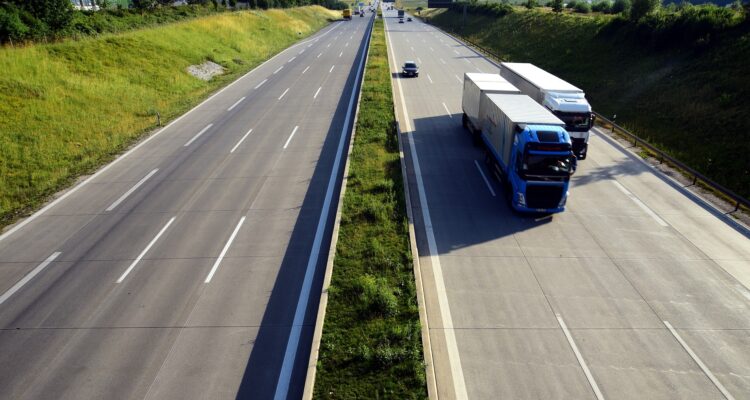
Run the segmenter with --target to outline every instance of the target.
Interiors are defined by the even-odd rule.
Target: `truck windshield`
[[[525,175],[536,176],[547,176],[560,177],[569,176],[575,169],[574,162],[572,155],[561,156],[555,155],[527,154],[521,167],[521,173]]]
[[[415,68],[417,67],[415,63],[405,63],[404,66],[404,68]]]
[[[559,118],[566,124],[566,129],[571,130],[577,131],[584,130],[589,130],[591,127],[591,117],[590,113],[577,113],[557,112],[556,115]]]

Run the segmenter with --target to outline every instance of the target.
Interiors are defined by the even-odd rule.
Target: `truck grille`
[[[551,185],[535,185],[527,185],[526,190],[526,200],[528,208],[539,209],[548,209],[557,208],[563,196],[563,186]]]

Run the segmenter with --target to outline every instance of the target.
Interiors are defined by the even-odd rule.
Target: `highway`
[[[591,137],[588,158],[578,164],[565,212],[544,218],[519,215],[510,211],[498,182],[490,176],[481,147],[475,147],[461,125],[462,80],[464,72],[498,72],[497,66],[445,34],[416,20],[399,24],[394,10],[385,13],[397,116],[401,132],[418,253],[418,264],[425,300],[429,335],[428,384],[435,399],[750,399],[750,243],[748,232],[651,168],[598,130]],[[396,74],[407,59],[420,64],[419,78],[401,78]]]
[[[371,18],[356,18],[350,22],[335,22],[316,34],[288,48],[148,138],[32,216],[0,235],[0,392],[5,399],[146,399],[299,398],[302,394],[313,329],[350,134]]]

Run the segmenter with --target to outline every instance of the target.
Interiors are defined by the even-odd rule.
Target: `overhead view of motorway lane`
[[[39,212],[0,235],[0,392],[3,398],[212,398],[296,398],[301,397],[315,318],[351,126],[371,18],[359,18],[349,22],[336,22],[272,58],[149,138]]]
[[[599,131],[594,131],[586,160],[580,161],[573,177],[566,211],[543,218],[512,213],[500,186],[484,162],[484,149],[474,145],[461,123],[462,82],[464,72],[498,72],[498,67],[442,32],[417,20],[399,24],[395,11],[386,11],[386,30],[394,82],[394,98],[404,145],[407,173],[429,329],[428,370],[428,387],[441,398],[511,399],[731,399],[750,398],[750,242],[747,231],[726,222],[726,218],[656,172]],[[406,60],[415,60],[420,66],[419,78],[401,78],[396,74]]]

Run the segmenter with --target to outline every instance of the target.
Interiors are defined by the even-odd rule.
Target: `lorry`
[[[352,18],[351,10],[348,8],[344,9],[342,10],[343,18],[345,20],[351,20]]]
[[[548,109],[565,123],[566,129],[571,137],[574,152],[577,158],[582,160],[586,158],[589,135],[589,131],[592,127],[595,118],[590,105],[585,97],[584,91],[532,64],[526,63],[516,63],[502,62],[500,72],[501,76],[520,89],[523,94],[527,95]]]
[[[404,10],[402,9],[398,9],[397,12],[398,18],[403,18],[404,16]]]
[[[494,175],[499,178],[511,207],[517,212],[543,213],[548,214],[564,211],[568,195],[569,181],[576,168],[576,158],[573,153],[571,139],[564,128],[565,123],[530,97],[520,94],[490,94],[481,95],[488,99],[483,117],[481,137],[486,149],[486,159]]]
[[[481,115],[483,115],[487,104],[487,97],[481,95],[492,93],[520,94],[520,90],[508,82],[498,74],[482,73],[464,73],[464,80],[462,102],[463,116],[462,121],[463,125],[468,131],[477,145],[481,143],[480,135],[482,130],[482,120]]]

